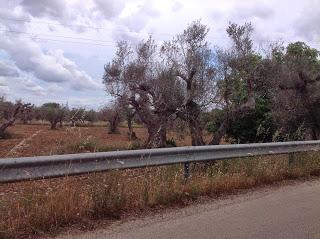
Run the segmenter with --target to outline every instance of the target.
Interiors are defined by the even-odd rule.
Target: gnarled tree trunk
[[[8,127],[12,126],[15,120],[16,120],[15,118],[11,118],[11,119],[7,121],[0,125],[0,138],[4,138],[5,136],[5,132]]]
[[[132,122],[135,114],[133,113],[127,112],[126,116],[128,129],[128,134],[129,140],[136,140],[137,138],[137,137],[134,131],[133,130]]]
[[[146,142],[146,147],[149,148],[159,148],[166,147],[166,129],[166,124],[161,124],[157,126],[153,125],[147,125],[148,134],[148,138]]]
[[[117,134],[121,133],[119,131],[118,125],[119,126],[120,121],[120,117],[118,113],[114,113],[116,114],[109,120],[109,133],[112,134]]]
[[[203,131],[200,120],[201,109],[200,108],[195,102],[192,101],[187,104],[187,115],[188,113],[187,122],[188,120],[191,135],[192,143],[193,146],[200,146],[205,144],[204,140],[203,139],[203,135],[202,131]]]
[[[192,146],[200,146],[205,144],[204,140],[203,139],[203,131],[199,117],[200,115],[200,111],[199,107],[195,102],[191,101],[189,101],[185,106],[183,110],[177,113],[178,117],[183,120],[187,122],[189,127],[191,136]]]
[[[54,120],[50,121],[50,129],[53,130],[57,129],[58,120]]]
[[[202,132],[203,130],[198,119],[192,119],[194,120],[190,120],[189,123],[190,132],[191,136],[192,146],[200,146],[205,144],[205,143],[203,139],[203,134]]]
[[[5,121],[4,123],[0,124],[0,138],[4,138],[6,129],[11,126],[13,125],[17,118],[19,113],[26,107],[30,105],[29,104],[21,105],[23,104],[18,104],[15,108],[15,109],[10,119]]]

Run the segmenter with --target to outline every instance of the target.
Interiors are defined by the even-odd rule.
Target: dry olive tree
[[[204,109],[212,105],[215,95],[215,70],[213,64],[212,52],[206,39],[209,29],[199,21],[195,21],[185,30],[174,39],[165,43],[162,47],[162,52],[165,58],[165,62],[172,68],[177,80],[181,82],[183,97],[182,104],[178,106],[177,115],[179,118],[187,122],[190,130],[192,141],[192,145],[203,145],[204,143],[202,132],[203,128],[200,121],[200,116]]]
[[[118,99],[118,100],[121,111],[122,114],[124,119],[126,120],[128,129],[128,136],[129,140],[136,140],[137,138],[136,134],[133,129],[133,121],[136,115],[136,111],[135,110],[130,104],[127,98],[125,97]]]
[[[86,112],[84,108],[73,108],[68,112],[69,118],[69,119],[71,122],[71,126],[74,127],[78,124],[83,124],[85,120],[86,114]]]
[[[101,115],[103,119],[109,123],[108,128],[109,126],[109,130],[108,133],[111,134],[118,134],[120,133],[119,129],[119,125],[121,121],[121,108],[119,102],[115,102],[106,107],[101,110]]]
[[[103,81],[106,87],[107,92],[118,99],[125,99],[130,106],[134,109],[141,122],[146,126],[148,133],[148,138],[145,146],[149,148],[160,147],[166,146],[167,123],[170,118],[175,112],[180,99],[180,85],[176,83],[175,75],[174,69],[162,64],[161,59],[159,59],[159,50],[153,39],[149,38],[147,41],[143,41],[134,49],[126,42],[119,42],[116,55],[112,61],[105,66],[105,72],[103,77]]]
[[[260,68],[261,58],[253,49],[253,43],[251,37],[253,29],[250,23],[243,24],[245,25],[230,24],[227,30],[227,32],[232,42],[232,48],[225,50],[218,50],[216,55],[217,57],[217,67],[219,106],[224,109],[224,115],[218,129],[214,134],[210,144],[219,144],[221,140],[233,123],[241,116],[255,109],[256,104],[254,92],[256,83],[258,78],[258,73]]]
[[[6,133],[7,128],[13,125],[16,120],[26,111],[29,111],[31,107],[31,104],[27,103],[28,104],[25,104],[19,101],[15,104],[12,103],[5,100],[4,97],[0,97],[0,138],[4,138]]]

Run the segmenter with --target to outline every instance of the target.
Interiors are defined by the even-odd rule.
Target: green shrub
[[[174,139],[172,138],[167,140],[166,141],[166,146],[169,147],[177,147],[177,145]]]

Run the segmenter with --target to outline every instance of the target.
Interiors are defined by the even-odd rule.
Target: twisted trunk
[[[199,120],[191,120],[190,122],[189,120],[189,125],[191,136],[192,146],[200,146],[205,144],[204,140],[203,139],[203,135],[202,131],[203,131],[202,127],[200,125]]]
[[[201,112],[199,107],[195,102],[191,101],[186,104],[185,109],[184,109],[176,114],[181,119],[187,122],[189,127],[191,138],[192,147],[193,146],[198,146],[205,145],[205,143],[203,139],[203,130],[199,117]]]
[[[0,125],[0,138],[4,138],[6,129],[11,126],[12,126],[16,119],[15,118],[11,118],[11,119],[7,121]]]
[[[112,120],[109,120],[109,133],[112,134],[118,134],[119,132],[119,131],[118,127],[120,122],[120,118],[118,113],[117,113],[114,115],[115,116],[110,119]]]
[[[191,69],[191,73],[187,76],[180,72],[178,72],[178,76],[183,79],[186,83],[186,98],[184,104],[184,108],[181,113],[177,113],[178,117],[187,122],[189,126],[191,136],[192,144],[193,146],[197,146],[204,145],[205,143],[203,139],[203,132],[202,134],[203,129],[202,129],[199,117],[201,112],[200,106],[194,101],[193,90],[192,84],[193,84],[195,74],[197,73],[196,69]]]
[[[129,133],[128,131],[129,140],[133,140],[137,139],[135,132],[134,133],[132,123],[134,115],[134,114],[127,113],[127,123],[128,129]]]
[[[17,105],[10,119],[5,121],[5,122],[0,125],[0,138],[3,138],[5,136],[5,132],[7,128],[13,125],[16,120],[19,113],[24,106],[25,105]]]
[[[154,125],[147,125],[148,134],[148,138],[146,144],[146,148],[161,148],[166,147],[166,130],[167,132],[166,125],[167,127],[166,123],[161,123],[161,124],[156,126]]]
[[[230,120],[228,116],[226,116],[223,121],[219,128],[214,134],[212,139],[209,144],[212,145],[219,145],[221,141],[222,138],[226,135],[227,131],[230,126]]]
[[[57,129],[58,120],[53,120],[51,121],[50,122],[50,126],[51,124],[50,129],[53,130]]]

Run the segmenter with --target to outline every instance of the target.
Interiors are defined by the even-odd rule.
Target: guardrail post
[[[187,179],[189,178],[190,174],[189,162],[185,162],[187,163],[184,163],[184,178]]]
[[[292,165],[294,162],[294,153],[289,153],[289,162],[288,160],[289,165]]]

